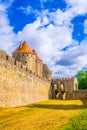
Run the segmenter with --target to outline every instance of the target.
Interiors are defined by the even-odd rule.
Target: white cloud
[[[37,48],[45,57],[51,56],[50,55],[53,53],[51,52],[55,52],[59,50],[67,45],[71,44],[72,39],[71,38],[72,33],[72,29],[65,26],[57,26],[50,24],[46,27],[47,28],[40,26],[42,25],[40,20],[38,17],[37,21],[34,22],[34,23],[26,25],[22,31],[18,33],[20,34],[18,34],[19,40],[21,36],[21,40],[23,40],[28,39],[26,40],[30,41],[31,45],[32,43],[34,44],[30,46]]]
[[[20,10],[26,15],[28,15],[32,13],[38,15],[39,13],[39,11],[38,10],[34,10],[31,6],[24,7],[22,6],[19,8],[17,9]]]
[[[26,14],[30,14],[32,9],[31,10],[31,6],[27,6],[25,9],[22,5],[20,8],[20,10],[21,10]]]
[[[50,68],[53,72],[53,76],[55,77],[60,75],[61,77],[68,76],[69,78],[70,74],[72,76],[76,74],[78,70],[80,70],[86,63],[87,65],[86,58],[87,57],[86,50],[87,50],[86,39],[79,45],[77,41],[72,40],[73,25],[71,24],[71,20],[76,16],[79,14],[78,11],[74,5],[73,3],[71,8],[67,8],[67,10],[63,12],[63,11],[59,9],[54,12],[50,12],[47,10],[43,11],[34,23],[28,24],[25,26],[23,30],[18,33],[18,39],[25,40],[27,40],[32,48],[34,48],[35,47],[39,54],[43,60],[43,61],[47,63]],[[67,51],[61,51],[62,47],[63,48],[67,46],[70,46]],[[84,51],[84,53],[82,53],[82,52],[82,47]],[[49,25],[46,27],[44,27],[44,25]],[[79,12],[82,13],[84,13],[84,11]],[[59,63],[63,62],[62,63],[62,64]],[[50,24],[53,23],[55,24]],[[58,62],[57,64],[55,63]],[[84,49],[85,47],[85,51]]]
[[[4,6],[5,8],[9,8],[15,0],[4,0],[6,1],[2,0],[0,2],[0,6]]]
[[[57,71],[58,70],[62,68],[58,66],[59,65],[55,65],[56,60],[63,57],[61,57],[61,52],[60,50],[66,46],[69,46],[71,44],[72,40],[72,28],[70,28],[67,26],[57,26],[56,24],[56,26],[52,24],[49,24],[46,28],[41,26],[42,24],[40,18],[38,18],[34,23],[28,24],[24,27],[24,29],[18,33],[18,39],[23,40],[21,41],[26,40],[27,40],[32,49],[35,48],[36,48],[36,49],[43,60],[45,62],[46,62],[52,71],[54,71],[53,74],[55,77],[55,70],[56,66],[57,66],[56,73]],[[68,68],[67,70],[69,71]]]
[[[29,24],[26,25],[22,30],[17,33],[19,34],[14,34],[13,29],[9,24],[9,22],[8,17],[6,13],[6,8],[8,8],[4,5],[0,5],[0,41],[2,41],[0,44],[0,49],[4,49],[10,52],[14,49],[16,49],[16,47],[18,43],[17,41],[19,41],[19,42],[24,40],[28,41],[30,46],[33,50],[34,47],[37,51],[39,55],[43,60],[43,61],[47,63],[50,68],[53,72],[53,76],[55,77],[58,76],[62,76],[62,77],[66,76],[75,75],[77,71],[81,69],[83,66],[87,64],[86,58],[87,56],[87,51],[86,53],[87,47],[87,41],[85,38],[79,46],[79,43],[78,42],[73,40],[72,38],[73,26],[71,23],[71,20],[76,16],[80,14],[85,14],[87,11],[86,7],[85,7],[87,4],[86,0],[83,0],[83,4],[82,5],[82,0],[79,2],[75,0],[66,0],[68,4],[68,6],[72,6],[63,11],[59,9],[54,12],[50,12],[47,10],[42,11],[44,12],[37,12],[38,16],[38,17],[33,23]],[[25,13],[29,14],[29,13],[37,10],[33,10],[30,6],[27,6],[27,8],[20,7],[24,12]],[[84,26],[85,27],[84,32],[87,33],[87,21],[85,21]],[[68,51],[61,51],[62,47],[63,48],[67,46],[69,46],[67,50]],[[47,2],[45,1],[44,0],[40,2]],[[8,49],[11,48],[11,51]],[[83,7],[80,6],[83,5]]]
[[[70,8],[71,6],[71,8],[73,12],[74,13],[78,15],[81,14],[86,14],[87,12],[87,0],[79,0],[81,1],[77,0],[65,0],[67,3]]]
[[[58,55],[56,55],[54,61],[56,64],[51,66],[51,69],[54,70],[53,73],[54,77],[70,77],[74,76],[77,72],[77,71],[81,70],[82,67],[86,65],[87,67],[87,59],[86,61],[87,57],[87,50],[86,52],[87,48],[87,40],[86,40],[82,41],[82,42],[80,46],[76,46],[72,48],[71,47],[68,51],[60,52],[59,54],[59,58]],[[83,50],[85,51],[82,51]]]
[[[44,9],[44,3],[47,2],[54,2],[54,0],[40,0],[40,2],[42,10]]]
[[[7,50],[5,51],[9,52],[9,48],[12,44],[13,46],[13,40],[14,42],[13,38],[14,40],[13,36],[14,37],[13,29],[9,24],[9,22],[8,17],[6,13],[7,6],[8,5],[0,4],[0,43],[1,41],[0,45],[0,49],[3,50]]]

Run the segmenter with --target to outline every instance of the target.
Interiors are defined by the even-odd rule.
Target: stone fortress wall
[[[33,72],[24,65],[18,61],[11,57],[7,55],[5,51],[0,51],[0,106],[3,107],[13,107],[26,105],[28,104],[37,102],[49,99],[50,85],[50,81],[44,77],[42,77],[36,73]]]
[[[75,99],[79,100],[78,99],[84,100],[82,99],[87,99],[87,90],[76,90],[78,91],[66,92],[66,99],[72,99],[77,100]]]
[[[87,90],[78,90],[78,83],[77,78],[62,78],[58,79],[52,80],[51,85],[51,98],[64,99],[87,99]]]
[[[33,53],[33,55],[29,53],[29,54],[24,52],[16,53],[13,56],[13,58],[8,55],[7,55],[5,51],[0,51],[0,107],[13,107],[27,105],[31,103],[47,100],[50,98],[65,99],[82,99],[87,98],[87,91],[82,91],[78,90],[78,82],[76,78],[68,78],[54,79],[51,83],[52,73],[48,68],[46,64],[43,64],[41,60],[38,60],[38,56],[37,58]]]

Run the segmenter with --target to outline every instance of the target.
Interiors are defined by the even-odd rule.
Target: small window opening
[[[28,70],[26,66],[26,72]]]
[[[16,65],[16,59],[14,62],[14,65]]]
[[[27,61],[24,62],[27,63]]]
[[[22,69],[22,65],[21,63],[21,67]]]
[[[6,57],[6,60],[8,60],[8,54]]]

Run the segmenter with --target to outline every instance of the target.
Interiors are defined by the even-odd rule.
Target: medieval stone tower
[[[35,65],[35,69],[37,74],[42,77],[42,68],[43,66],[42,61],[39,57],[36,51],[34,50],[32,50],[33,54],[36,56]]]
[[[24,42],[21,44],[20,45],[12,54],[13,58],[14,58],[18,61],[25,65],[33,72],[35,72],[35,58],[36,58],[32,51],[28,45],[27,42]]]
[[[26,65],[29,70],[30,68],[30,72],[31,70],[32,72],[37,74],[38,76],[43,77],[41,76],[45,75],[43,76],[49,80],[53,79],[52,78],[52,73],[49,69],[45,71],[44,67],[42,66],[44,66],[42,61],[38,55],[36,51],[37,50],[31,50],[27,42],[25,40],[24,42],[20,44],[20,45],[12,54],[13,58],[15,58],[15,63],[16,61],[16,60],[20,62],[24,65]]]

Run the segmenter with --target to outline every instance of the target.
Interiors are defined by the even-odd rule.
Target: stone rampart
[[[76,78],[72,77],[73,78],[64,78],[52,80],[51,85],[51,91],[52,95],[51,93],[52,97],[50,98],[64,99],[70,99],[68,100],[73,99],[86,99],[87,97],[87,90],[78,90],[78,82]]]
[[[77,90],[79,91],[67,92],[66,93],[65,99],[75,99],[73,100],[82,99],[87,99],[87,90]]]
[[[39,77],[36,73],[32,73],[26,66],[21,64],[21,63],[17,61],[13,58],[7,55],[5,51],[0,51],[0,83],[0,106],[3,107],[13,107],[26,105],[32,103],[39,102],[44,100],[48,100],[49,99],[50,83],[49,81],[42,77]]]

